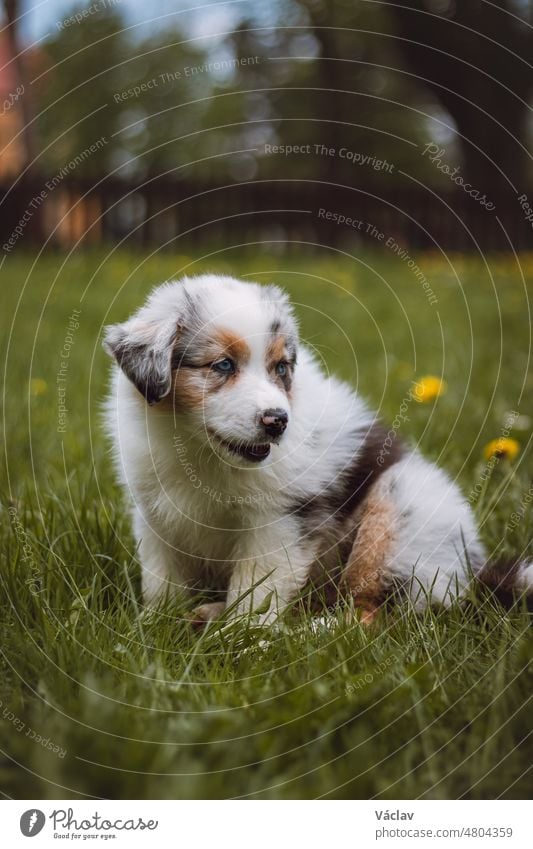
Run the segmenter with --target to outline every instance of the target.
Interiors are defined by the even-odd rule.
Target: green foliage
[[[107,143],[75,168],[76,177],[98,176],[111,172],[123,177],[136,178],[167,172],[174,178],[216,179],[285,178],[319,179],[359,186],[385,185],[396,191],[400,168],[417,174],[417,179],[438,182],[439,174],[419,152],[436,125],[431,124],[435,103],[421,84],[405,70],[388,15],[374,4],[328,4],[288,0],[270,5],[250,4],[249,17],[223,38],[199,39],[174,24],[157,35],[143,36],[125,26],[119,6],[103,7],[77,24],[61,28],[42,45],[41,70],[36,81],[37,136],[42,154],[38,164],[46,171],[58,171],[103,135]],[[295,153],[287,157],[265,154],[265,144],[309,145],[308,153]],[[377,161],[386,161],[393,170],[354,165],[340,149]],[[337,151],[332,155],[315,152],[315,144]]]
[[[221,798],[244,796],[259,798],[455,798],[528,797],[530,753],[524,744],[530,725],[527,706],[532,684],[532,647],[528,614],[519,607],[507,612],[483,591],[451,610],[417,616],[406,607],[384,612],[376,626],[366,631],[344,609],[332,613],[323,621],[290,614],[276,631],[260,630],[253,622],[213,625],[203,635],[194,634],[186,620],[187,610],[171,604],[156,613],[139,612],[139,575],[126,505],[114,481],[108,450],[97,419],[110,365],[100,346],[101,325],[128,315],[155,283],[183,274],[216,269],[283,284],[295,300],[304,338],[324,357],[325,365],[356,385],[392,422],[415,376],[442,372],[449,391],[431,404],[411,404],[400,431],[457,476],[466,494],[473,491],[486,468],[482,445],[500,434],[507,410],[533,415],[526,296],[533,277],[532,258],[486,258],[487,264],[457,255],[446,260],[429,254],[416,257],[439,300],[432,307],[406,265],[385,254],[349,258],[336,254],[307,257],[274,256],[267,250],[246,253],[214,249],[205,261],[171,253],[152,256],[115,251],[29,258],[9,256],[4,264],[2,350],[6,379],[5,437],[7,465],[2,476],[0,600],[2,671],[0,678],[0,748],[7,754],[0,768],[3,792],[15,797]],[[530,427],[524,419],[513,433],[523,448],[515,465],[499,462],[474,503],[489,547],[512,555],[528,549],[533,532],[530,506],[516,525],[508,520],[520,506],[531,483]],[[72,310],[82,309],[67,364],[65,432],[58,433],[57,375]]]
[[[350,186],[381,185],[393,190],[399,169],[416,171],[418,179],[431,182],[436,179],[425,159],[421,158],[419,146],[427,142],[436,126],[432,123],[435,103],[422,84],[406,71],[390,17],[378,4],[345,2],[326,3],[315,0],[282,0],[262,8],[231,35],[232,50],[237,57],[260,56],[258,66],[240,68],[236,92],[248,92],[245,97],[237,93],[242,110],[242,119],[253,122],[252,126],[235,127],[236,138],[256,138],[259,175],[268,178],[288,177],[329,180]],[[387,162],[393,167],[393,172],[355,165],[341,149]],[[282,145],[311,145],[309,150],[290,155],[264,155],[264,142]],[[324,153],[322,145],[335,154]]]
[[[80,23],[61,29],[48,40],[43,50],[45,67],[36,82],[36,91],[38,96],[37,133],[42,154],[38,163],[39,167],[52,173],[63,167],[103,136],[106,144],[75,168],[76,177],[99,176],[112,168],[117,144],[112,138],[120,127],[121,111],[112,100],[119,83],[122,63],[126,61],[130,50],[119,14],[104,4],[98,12],[87,17]]]

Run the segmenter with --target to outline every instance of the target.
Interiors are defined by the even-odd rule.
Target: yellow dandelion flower
[[[34,378],[30,380],[30,394],[33,396],[38,396],[46,394],[48,388],[48,384],[44,379],[40,378]]]
[[[484,447],[484,455],[487,460],[491,459],[493,457],[504,458],[512,461],[516,458],[520,451],[520,444],[516,439],[504,437],[500,437],[491,441]]]
[[[421,377],[418,381],[415,381],[411,389],[411,395],[414,400],[421,403],[427,403],[432,401],[447,391],[447,386],[446,382],[436,376],[430,375]]]

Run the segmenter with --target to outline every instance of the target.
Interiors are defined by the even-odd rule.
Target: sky
[[[139,34],[144,36],[152,32],[165,27],[169,21],[180,21],[185,28],[189,29],[196,35],[209,35],[232,28],[238,21],[242,13],[250,8],[253,4],[252,0],[155,0],[155,3],[148,3],[144,0],[94,0],[93,7],[106,5],[121,11],[128,24],[139,28]],[[63,21],[67,18],[78,8],[90,5],[91,0],[83,3],[78,0],[21,0],[23,19],[21,23],[21,32],[25,40],[32,43],[39,41],[56,32]]]

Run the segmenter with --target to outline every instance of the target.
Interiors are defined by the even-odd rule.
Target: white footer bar
[[[35,848],[76,844],[101,846],[203,849],[318,849],[366,849],[370,847],[408,847],[414,849],[457,847],[493,847],[499,849],[532,849],[533,841],[529,802],[525,801],[392,801],[387,803],[367,801],[174,801],[149,800],[6,801],[0,803],[1,843],[6,847],[31,846]]]

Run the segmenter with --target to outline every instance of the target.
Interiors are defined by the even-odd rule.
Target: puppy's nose
[[[288,421],[288,414],[285,410],[278,408],[274,409],[266,409],[261,415],[261,422],[267,434],[272,437],[276,437],[281,436],[287,427]]]

